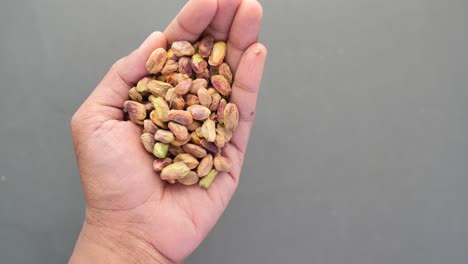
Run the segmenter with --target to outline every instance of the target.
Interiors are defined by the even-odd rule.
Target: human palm
[[[256,99],[267,50],[260,44],[256,43],[262,14],[261,5],[255,0],[191,0],[187,4],[163,33],[155,32],[134,52],[115,63],[103,80],[75,114],[72,123],[72,129],[76,154],[86,200],[86,224],[119,233],[118,237],[125,236],[142,241],[170,261],[181,262],[196,248],[215,224],[226,207],[237,186],[255,110]],[[141,128],[129,121],[125,121],[121,108],[128,95],[128,90],[146,74],[145,62],[151,52],[158,47],[166,48],[168,43],[178,40],[195,41],[203,32],[211,34],[217,39],[228,40],[228,53],[226,59],[235,74],[231,100],[239,107],[240,119],[239,124],[230,143],[223,148],[223,154],[233,162],[231,173],[219,173],[214,182],[208,190],[195,186],[172,185],[163,182],[152,168],[153,157],[145,151],[140,141]]]

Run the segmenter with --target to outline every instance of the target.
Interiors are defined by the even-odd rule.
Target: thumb
[[[146,62],[151,53],[156,49],[161,47],[166,49],[167,41],[163,33],[159,32],[154,32],[146,39],[140,47],[127,56],[122,58],[116,62],[105,76],[101,82],[86,100],[73,117],[72,124],[77,123],[81,126],[87,127],[96,125],[98,126],[104,122],[110,120],[123,120],[123,115],[122,108],[123,104],[128,97],[128,93],[129,89],[136,85],[139,80],[148,74],[146,68]]]

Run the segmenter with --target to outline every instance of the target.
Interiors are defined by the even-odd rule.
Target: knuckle
[[[76,132],[80,126],[81,120],[80,114],[78,110],[77,112],[75,112],[70,121],[70,124],[72,132]]]
[[[123,63],[125,62],[123,61],[127,58],[125,57],[123,57],[114,62],[112,66],[111,65],[111,70],[113,70],[118,71]]]

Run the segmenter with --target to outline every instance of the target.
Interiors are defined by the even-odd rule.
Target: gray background
[[[270,50],[258,106],[257,118],[239,188],[223,217],[198,250],[188,259],[188,263],[328,263],[332,264],[395,263],[468,263],[468,257],[468,103],[468,34],[467,1],[396,0],[392,1],[360,0],[264,1],[264,20],[261,39]],[[81,226],[84,203],[72,149],[69,121],[73,113],[92,90],[113,62],[136,47],[154,30],[163,30],[185,1],[138,0],[134,1],[8,0],[0,4],[0,195],[0,263],[64,263],[68,259]]]

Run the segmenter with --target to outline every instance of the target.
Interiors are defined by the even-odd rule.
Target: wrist
[[[113,263],[117,264],[124,263],[150,263],[165,264],[174,263],[160,253],[148,243],[128,233],[101,226],[92,225],[85,221],[76,244],[72,255],[68,264],[93,263]]]

